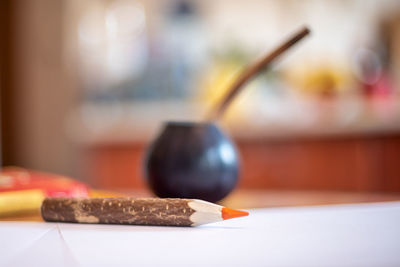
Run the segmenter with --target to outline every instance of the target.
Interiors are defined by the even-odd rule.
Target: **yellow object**
[[[220,101],[225,95],[232,84],[235,76],[236,76],[240,69],[237,64],[231,63],[219,64],[215,65],[208,74],[204,82],[205,82],[203,90],[203,98],[206,103],[216,103]]]
[[[10,216],[25,213],[38,213],[42,202],[45,197],[44,193],[40,190],[36,189],[31,190],[26,190],[6,192],[2,192],[0,195],[0,217],[6,216]]]
[[[112,192],[104,190],[99,190],[95,189],[97,190],[90,190],[89,192],[89,196],[92,198],[98,198],[115,197],[126,197],[129,195],[113,192]]]
[[[43,201],[45,197],[44,193],[40,190],[36,189],[30,190],[24,190],[8,192],[2,192],[0,195],[0,220],[16,220],[37,221],[41,221],[40,212],[40,208]],[[89,194],[91,198],[92,197],[118,197],[125,196],[127,195],[107,191],[99,190],[90,190]]]
[[[344,91],[350,87],[351,80],[349,74],[349,70],[344,67],[340,65],[327,65],[323,66],[311,66],[307,68],[295,68],[289,72],[287,77],[295,89],[297,88],[306,93],[317,94],[324,94],[326,95],[339,93]]]

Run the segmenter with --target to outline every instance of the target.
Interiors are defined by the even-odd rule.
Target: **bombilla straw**
[[[267,68],[273,61],[287,50],[310,33],[310,30],[306,27],[304,27],[301,29],[274,50],[268,54],[252,64],[247,67],[241,72],[227,92],[220,103],[218,103],[207,117],[207,121],[217,121],[224,113],[233,100],[245,85],[253,78],[263,70]]]

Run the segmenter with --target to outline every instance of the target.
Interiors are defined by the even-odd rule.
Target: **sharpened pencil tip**
[[[233,218],[247,216],[249,215],[249,213],[245,211],[243,211],[227,208],[223,207],[225,208],[222,208],[222,216],[223,220],[231,219]]]

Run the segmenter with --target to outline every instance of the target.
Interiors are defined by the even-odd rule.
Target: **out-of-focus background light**
[[[400,171],[394,164],[389,147],[396,147],[400,129],[400,2],[393,0],[306,1],[276,0],[227,1],[149,0],[113,0],[63,1],[35,0],[30,2],[10,1],[2,7],[7,16],[2,19],[9,25],[3,29],[5,55],[2,59],[6,75],[2,80],[3,101],[2,120],[4,164],[14,164],[73,175],[100,187],[119,187],[138,188],[142,187],[141,161],[144,148],[166,120],[201,120],[209,110],[223,95],[237,73],[250,62],[270,50],[287,36],[303,25],[309,25],[313,34],[280,59],[270,70],[251,82],[226,113],[221,124],[237,142],[244,159],[242,187],[287,187],[292,188],[381,190],[386,176],[395,177]],[[355,178],[335,183],[330,180],[344,173],[351,173]],[[277,170],[286,164],[293,165],[293,172]],[[310,161],[303,161],[308,167],[303,167],[300,158],[309,155]],[[393,183],[388,189],[400,190],[398,181]],[[376,159],[374,154],[379,152],[385,160]],[[353,168],[339,158],[355,163]],[[329,178],[323,181],[325,172]]]

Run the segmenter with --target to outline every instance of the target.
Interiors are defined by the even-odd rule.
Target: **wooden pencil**
[[[192,199],[164,198],[139,198],[120,197],[116,198],[46,198],[43,202],[41,208],[41,214],[44,221],[55,222],[87,223],[112,224],[146,225],[167,226],[195,226],[229,219],[238,217],[247,216],[249,212],[231,209],[202,200]]]

